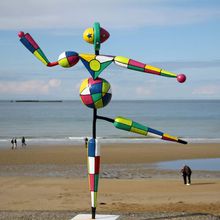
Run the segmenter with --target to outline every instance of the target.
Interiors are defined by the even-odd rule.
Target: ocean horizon
[[[92,137],[92,117],[93,111],[85,106],[78,100],[0,100],[0,145],[4,145],[10,143],[11,138],[15,137],[19,140],[23,135],[29,143],[77,143],[81,143],[85,137]],[[171,135],[180,137],[190,142],[197,142],[220,143],[220,100],[113,100],[109,105],[102,109],[98,109],[98,115],[113,118],[120,116],[128,118],[147,126],[162,131]],[[112,124],[108,122],[97,120],[97,135],[102,142],[110,143],[119,142],[138,142],[142,143],[159,142],[168,143],[158,140],[150,139],[140,135],[116,129]]]

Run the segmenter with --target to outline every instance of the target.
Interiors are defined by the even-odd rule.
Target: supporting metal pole
[[[97,113],[97,109],[94,108],[93,111],[93,129],[92,127],[93,131],[92,129],[93,137],[94,141],[96,138],[96,127]],[[96,211],[96,207],[93,207],[92,205],[91,209],[92,215],[92,219],[95,219]]]
[[[97,113],[97,109],[94,108],[93,111],[93,129],[92,127],[93,131],[92,129],[93,138],[96,139],[96,127]]]
[[[97,110],[95,107],[93,110],[93,123],[92,130],[93,138],[95,141],[96,144],[96,128],[97,114]],[[94,205],[91,206],[92,218],[93,219],[95,219],[96,213],[96,203],[97,197],[94,195],[97,195],[97,190],[96,193],[95,191],[92,199],[92,193],[91,196],[92,201],[93,199]],[[95,156],[94,160],[97,160],[99,158],[98,162],[99,164],[100,162],[100,156]],[[99,55],[99,50],[95,50],[95,55]],[[98,179],[99,177],[99,171],[98,171],[98,175],[94,174],[95,177],[96,175],[97,175]],[[94,185],[98,185],[98,180],[96,184],[95,182]],[[95,146],[96,149],[99,146]],[[97,166],[97,164],[95,165],[94,163],[94,167],[95,166]],[[98,164],[98,168],[100,165]],[[95,167],[93,168],[96,169]],[[94,180],[95,178],[94,176]]]

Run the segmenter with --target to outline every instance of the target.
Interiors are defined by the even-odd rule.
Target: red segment
[[[100,42],[102,43],[106,41],[109,37],[110,36],[109,32],[104,29],[105,28],[100,28]]]
[[[137,67],[145,69],[143,68],[145,68],[145,64],[142,63],[134,60],[130,59],[128,65],[136,66]]]
[[[144,72],[145,72],[153,74],[160,75],[160,72],[149,69],[146,69],[145,67]]]
[[[56,60],[55,62],[51,62],[47,64],[48,67],[52,67],[55,66],[59,64]]]
[[[99,174],[100,166],[100,156],[96,156],[95,159],[95,174]]]
[[[72,66],[76,64],[79,60],[79,57],[77,56],[68,56],[67,58],[70,65]]]
[[[98,78],[94,80],[93,78],[89,78],[88,81],[89,86],[90,85],[100,83],[102,83],[102,79]]]
[[[95,175],[93,174],[89,174],[90,186],[90,191],[93,191],[94,193],[95,187]]]
[[[163,136],[162,139],[164,140],[176,142],[176,140],[166,137]]]
[[[37,51],[38,47],[39,48],[38,44],[36,43],[29,33],[28,33],[24,35],[26,36],[25,37]]]
[[[91,95],[80,95],[82,101],[85,105],[89,105],[94,103],[93,102]]]

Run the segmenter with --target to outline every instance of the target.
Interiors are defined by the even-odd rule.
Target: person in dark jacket
[[[190,167],[186,165],[185,164],[181,170],[182,176],[183,176],[184,184],[189,185],[191,184],[191,177],[192,171]]]
[[[84,139],[85,143],[85,148],[87,148],[88,144],[88,138],[87,137]]]
[[[18,139],[14,138],[14,149],[17,149],[17,140]]]
[[[11,148],[13,151],[14,147],[14,138],[12,138],[11,141]]]
[[[22,137],[21,141],[22,143],[22,147],[25,147],[26,145],[25,137]]]

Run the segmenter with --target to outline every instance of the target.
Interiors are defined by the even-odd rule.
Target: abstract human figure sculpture
[[[179,138],[143,125],[139,123],[123,117],[117,117],[113,119],[97,115],[97,109],[104,107],[110,102],[112,94],[111,93],[111,86],[106,80],[99,77],[103,70],[109,66],[113,62],[117,65],[125,68],[142,72],[173,78],[177,78],[178,82],[183,83],[186,79],[185,74],[177,74],[146,64],[121,56],[99,55],[101,44],[109,38],[110,34],[96,22],[92,28],[87,28],[83,34],[83,39],[87,42],[94,45],[95,54],[79,54],[73,51],[68,51],[64,52],[58,57],[58,61],[50,62],[38,45],[31,36],[30,34],[22,32],[18,33],[21,43],[44,64],[49,67],[59,65],[65,68],[71,67],[77,64],[80,59],[89,72],[91,76],[83,81],[80,87],[80,97],[83,103],[88,107],[93,109],[93,116],[92,137],[88,143],[88,174],[90,186],[91,198],[91,205],[92,219],[95,219],[96,214],[97,198],[99,176],[100,160],[100,147],[96,138],[96,123],[97,119],[106,121],[112,123],[116,128],[151,137],[159,138],[165,140],[186,144],[187,142]]]

